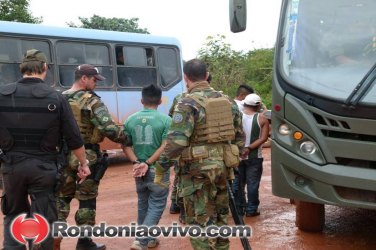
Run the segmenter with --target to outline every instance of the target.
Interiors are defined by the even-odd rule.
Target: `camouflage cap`
[[[32,50],[27,50],[27,51],[24,55],[22,62],[39,61],[41,62],[48,63],[47,57],[45,55],[42,51],[34,49],[30,49]]]

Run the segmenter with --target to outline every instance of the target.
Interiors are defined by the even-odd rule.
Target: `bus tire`
[[[298,228],[303,231],[312,232],[321,232],[323,229],[325,222],[325,208],[324,204],[320,204],[302,201],[297,200],[293,200],[296,202],[294,202],[296,206],[296,219],[295,223]]]

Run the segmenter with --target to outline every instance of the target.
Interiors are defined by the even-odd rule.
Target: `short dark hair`
[[[208,79],[206,79],[207,73],[207,69],[206,64],[202,61],[198,59],[191,59],[184,64],[183,70],[185,75],[193,82],[204,81]]]
[[[23,62],[19,65],[20,71],[22,75],[30,75],[34,73],[38,74],[42,74],[44,71],[44,64],[46,63],[39,61],[31,61],[29,62]]]
[[[250,86],[245,84],[240,84],[237,90],[236,96],[238,96],[242,94],[246,95],[254,93],[254,89]]]
[[[162,90],[158,87],[152,84],[142,88],[142,97],[144,104],[149,105],[159,105],[162,95]]]

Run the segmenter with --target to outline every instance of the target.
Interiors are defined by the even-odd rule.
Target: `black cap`
[[[76,69],[76,73],[80,73],[82,75],[90,76],[94,76],[97,80],[102,81],[106,78],[99,74],[99,72],[98,68],[94,67],[93,65],[87,64],[81,64],[83,65],[79,65]]]

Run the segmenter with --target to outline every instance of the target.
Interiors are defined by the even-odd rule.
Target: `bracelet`
[[[136,160],[131,163],[133,164],[138,164],[142,163],[138,160]]]

